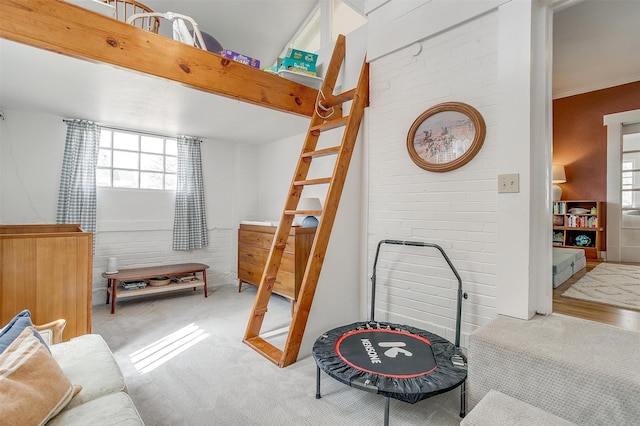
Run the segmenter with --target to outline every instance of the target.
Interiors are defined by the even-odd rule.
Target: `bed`
[[[553,247],[553,288],[556,288],[561,285],[578,272],[586,267],[586,259],[584,250],[578,249]]]
[[[61,0],[3,0],[0,4],[0,14],[3,18],[3,23],[0,27],[0,38],[81,59],[109,64],[178,82],[196,89],[279,111],[308,117],[312,117],[318,90],[230,60],[219,55],[178,42],[164,36],[140,29],[126,23]],[[171,52],[173,61],[167,60],[167,52]]]

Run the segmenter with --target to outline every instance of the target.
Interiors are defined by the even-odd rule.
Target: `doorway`
[[[620,239],[621,243],[620,252],[622,262],[640,262],[640,123],[622,125],[621,179],[621,200]]]
[[[640,110],[633,110],[604,116],[604,123],[607,127],[607,260],[613,262],[640,262]]]

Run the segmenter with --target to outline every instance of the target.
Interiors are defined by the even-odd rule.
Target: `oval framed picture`
[[[407,137],[407,148],[410,156],[414,163],[423,169],[435,172],[444,172],[454,170],[468,163],[480,150],[484,142],[486,131],[486,126],[483,118],[477,110],[468,104],[457,102],[448,102],[436,105],[430,108],[422,114],[413,122]]]

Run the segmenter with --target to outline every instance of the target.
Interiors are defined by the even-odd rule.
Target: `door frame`
[[[640,123],[640,109],[616,113],[603,116],[603,122],[607,129],[607,207],[606,260],[620,263],[622,256],[621,231],[621,159],[623,126],[638,123]]]

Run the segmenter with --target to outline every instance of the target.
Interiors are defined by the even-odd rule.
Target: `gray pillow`
[[[0,353],[3,353],[25,328],[33,325],[31,318],[31,314],[29,310],[25,309],[14,317],[7,325],[0,330]],[[34,329],[34,334],[43,344],[49,350],[48,346],[40,334]]]

